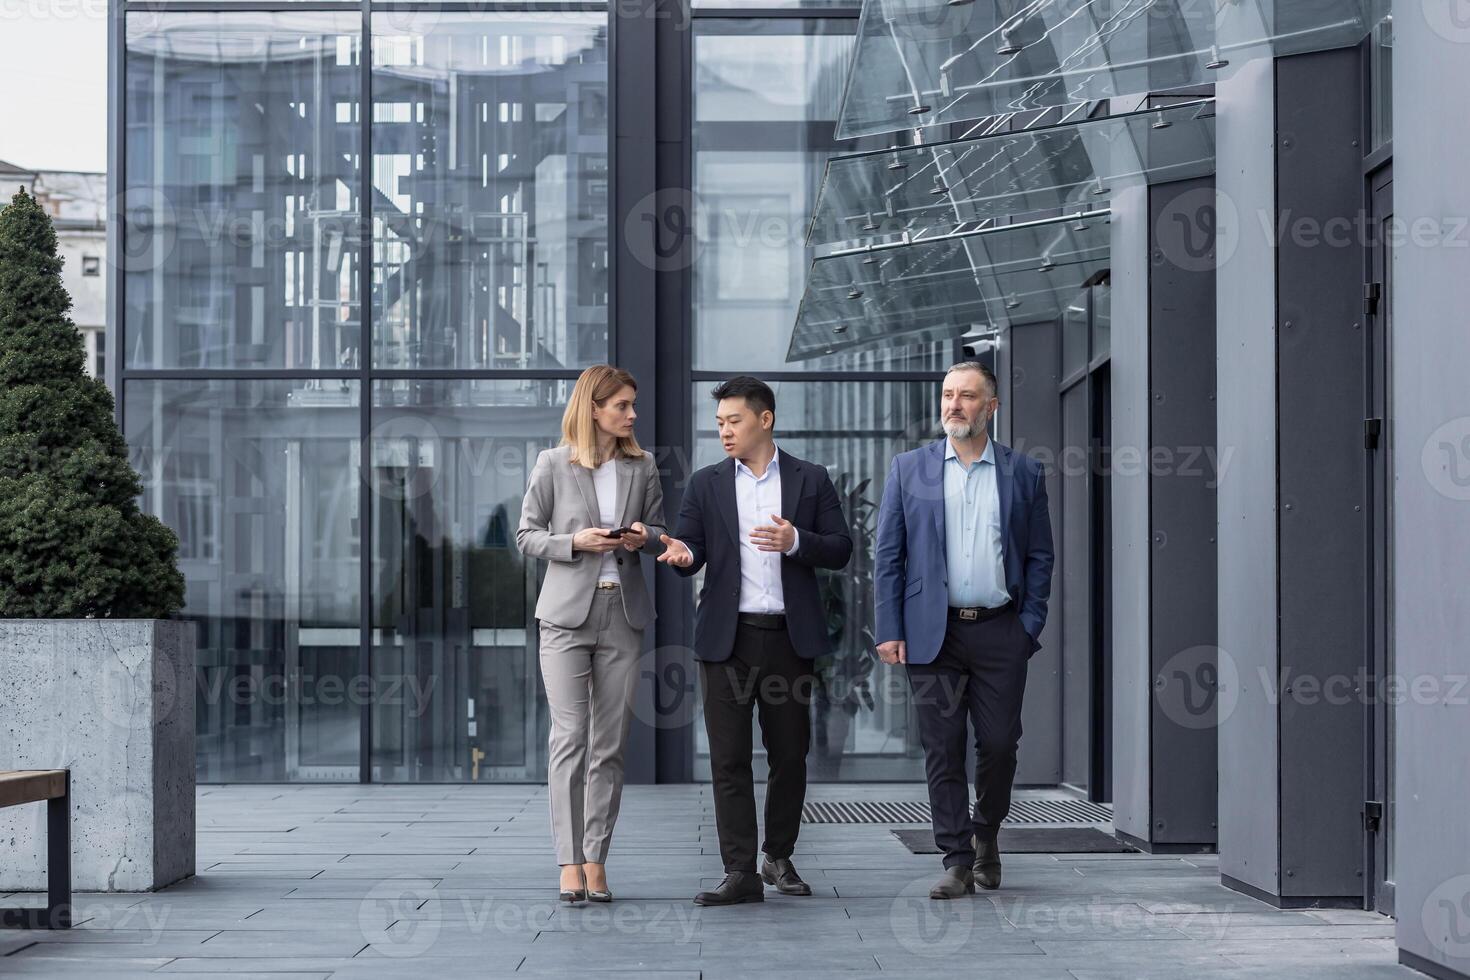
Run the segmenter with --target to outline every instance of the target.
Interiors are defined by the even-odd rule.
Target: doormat
[[[1088,827],[1048,828],[1002,826],[999,836],[999,845],[1002,855],[1009,853],[1137,853],[1138,849],[1119,841],[1110,834]],[[890,832],[913,854],[940,854],[940,849],[935,845],[932,829],[895,829]]]

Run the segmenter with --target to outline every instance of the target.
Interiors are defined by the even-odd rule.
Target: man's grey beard
[[[974,439],[987,429],[988,420],[982,416],[976,418],[972,423],[968,423],[941,418],[940,427],[949,438],[960,440]]]

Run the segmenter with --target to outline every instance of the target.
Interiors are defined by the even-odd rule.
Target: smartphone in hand
[[[633,531],[633,527],[630,526],[626,527],[622,527],[608,531],[607,533],[607,537],[617,539],[615,538],[620,538]]]

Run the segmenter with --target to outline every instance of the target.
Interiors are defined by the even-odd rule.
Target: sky
[[[33,170],[106,170],[106,103],[106,0],[0,0],[0,159]]]

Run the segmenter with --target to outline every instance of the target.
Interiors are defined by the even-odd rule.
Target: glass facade
[[[766,374],[780,393],[782,446],[831,469],[859,542],[851,567],[825,577],[836,654],[821,666],[814,779],[917,778],[922,769],[902,682],[872,655],[871,565],[875,511],[890,457],[932,436],[940,372],[960,353],[954,337],[924,337],[790,360],[792,329],[813,258],[806,236],[828,156],[880,145],[833,139],[857,23],[851,8],[811,4],[798,16],[753,16],[731,6],[704,9],[686,36],[691,63],[685,113],[698,260],[683,271],[686,307],[618,324],[614,264],[635,230],[613,220],[618,139],[652,131],[648,119],[614,112],[616,61],[607,11],[588,4],[528,4],[517,10],[320,9],[293,0],[275,11],[126,10],[119,92],[122,270],[115,302],[121,419],[146,485],[143,505],[179,531],[189,617],[199,623],[198,772],[201,781],[541,781],[545,776],[547,719],[533,611],[542,569],[513,545],[526,476],[538,452],[558,441],[560,415],[578,370],[689,333],[678,371],[684,394],[657,409],[666,487],[676,493],[689,468],[718,460],[707,395],[711,381],[739,371]],[[685,778],[703,778],[699,721],[686,730]]]
[[[125,139],[123,355],[126,367],[173,369],[327,369],[356,366],[361,342],[359,267],[361,57],[360,16],[323,13],[177,13],[164,17],[131,15],[127,21]]]

